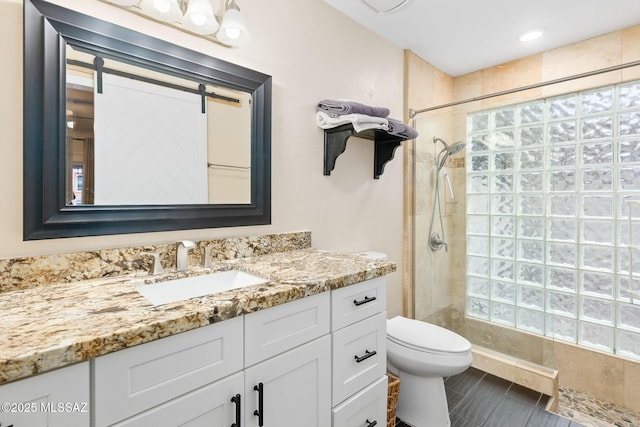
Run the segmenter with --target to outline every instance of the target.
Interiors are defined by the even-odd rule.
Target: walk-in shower
[[[443,140],[434,136],[433,141],[434,144],[440,143],[445,147],[440,150],[436,156],[436,162],[434,186],[433,207],[431,218],[429,233],[429,245],[432,251],[437,251],[443,248],[447,251],[447,244],[445,238],[445,230],[443,222],[442,211],[440,197],[440,179],[441,171],[447,186],[450,198],[448,203],[455,203],[455,194],[448,174],[446,168],[446,163],[449,157],[456,154],[465,148],[465,142],[459,142],[450,146]],[[439,232],[434,230],[434,225],[436,221],[436,214],[438,218]]]
[[[415,142],[413,158],[413,316],[450,329],[479,346],[556,370],[566,365],[576,351],[587,352],[594,350],[638,361],[640,357],[640,266],[637,247],[640,237],[640,209],[631,210],[626,200],[640,201],[640,84],[638,68],[626,82],[608,70],[597,77],[585,75],[410,112],[420,136]]]

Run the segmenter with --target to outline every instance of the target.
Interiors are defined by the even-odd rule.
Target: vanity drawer
[[[332,330],[334,331],[381,312],[386,311],[386,278],[380,277],[332,291]]]
[[[330,300],[329,291],[316,295],[245,315],[245,367],[251,366],[268,358],[315,339],[330,332]]]
[[[386,311],[337,331],[333,333],[333,347],[332,352],[333,374],[332,382],[333,388],[332,406],[335,406],[350,396],[386,374]]]
[[[387,414],[387,396],[388,378],[385,376],[380,378],[372,384],[356,394],[352,396],[332,410],[332,427],[361,427],[371,425],[375,422],[377,427],[385,427],[387,422],[386,418]]]
[[[243,346],[242,337],[243,317],[237,317],[225,321],[151,342],[96,358],[94,362],[95,410],[95,425],[99,427],[109,425],[134,415],[242,369]]]

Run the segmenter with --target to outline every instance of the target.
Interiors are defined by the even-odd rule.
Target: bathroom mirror
[[[87,16],[41,0],[26,0],[24,8],[24,240],[66,237],[265,224],[270,223],[271,78],[266,75]]]

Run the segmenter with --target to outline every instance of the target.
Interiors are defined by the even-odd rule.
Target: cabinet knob
[[[369,421],[367,418],[366,421],[366,425],[367,423],[366,427],[373,427],[377,425],[377,421],[373,420],[375,421]]]

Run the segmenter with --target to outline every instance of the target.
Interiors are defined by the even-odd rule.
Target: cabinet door
[[[387,423],[387,396],[388,378],[384,376],[372,384],[348,399],[338,406],[333,409],[333,427],[361,427],[370,426],[385,427]]]
[[[85,427],[90,425],[89,403],[90,399],[89,361],[78,364],[0,386],[0,401],[3,405],[0,415],[0,426],[29,427]]]
[[[119,427],[179,426],[186,427],[228,427],[235,423],[239,426],[242,425],[242,421],[236,419],[237,403],[232,402],[231,398],[237,395],[241,395],[244,387],[243,374],[240,372],[168,402],[122,422],[112,425]],[[242,395],[239,401],[244,404]]]
[[[331,421],[331,404],[330,400],[331,388],[330,376],[331,368],[331,344],[329,336],[324,336],[245,370],[245,421],[244,426],[253,427],[261,426],[268,427],[328,427]],[[254,411],[259,410],[259,392],[253,388],[262,384],[263,411],[259,416],[254,415]]]

